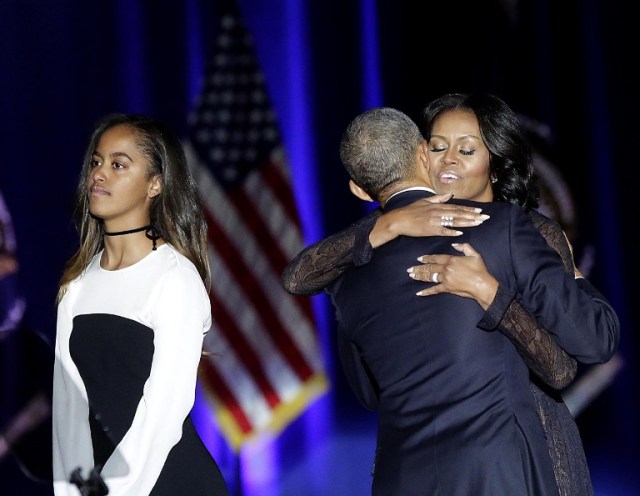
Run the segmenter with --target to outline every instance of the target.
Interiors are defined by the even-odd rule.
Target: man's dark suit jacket
[[[492,332],[514,297],[556,336],[559,345],[586,364],[607,361],[617,349],[619,337],[618,318],[602,295],[586,281],[577,281],[565,272],[561,258],[547,244],[522,208],[506,203],[484,203],[479,206],[492,218],[456,237],[400,237],[378,248],[369,264],[346,271],[328,290],[336,311],[341,359],[348,379],[362,404],[378,412],[379,424],[372,491],[373,495],[424,496],[558,495],[558,491],[542,428],[530,395],[528,369],[510,341],[499,332]],[[474,300],[449,294],[420,297],[415,294],[426,285],[410,278],[406,271],[421,254],[438,253],[461,255],[449,245],[453,242],[468,242],[481,254],[490,273],[501,283],[495,302],[485,313]],[[407,191],[390,198],[384,210],[401,207],[431,194],[425,191]]]

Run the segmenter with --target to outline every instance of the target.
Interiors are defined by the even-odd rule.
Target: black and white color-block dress
[[[100,267],[101,253],[97,254],[83,274],[70,285],[58,308],[53,400],[53,453],[54,491],[56,495],[80,495],[78,488],[69,482],[71,474],[78,467],[85,478],[94,467],[98,466],[112,496],[179,495],[229,495],[218,467],[196,432],[190,418],[190,411],[194,403],[198,364],[200,360],[204,335],[211,327],[211,311],[209,297],[195,266],[169,244],[163,244],[140,261],[126,268],[110,271]]]

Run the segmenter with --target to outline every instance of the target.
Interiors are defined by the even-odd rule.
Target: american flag
[[[190,166],[204,201],[209,229],[209,254],[212,272],[211,300],[214,325],[205,340],[205,350],[212,353],[202,359],[200,378],[226,439],[238,450],[244,442],[265,432],[276,433],[302,412],[311,401],[327,390],[327,381],[311,306],[308,299],[294,298],[281,288],[280,275],[287,264],[303,246],[299,220],[291,189],[289,170],[276,119],[254,51],[252,42],[236,11],[222,15],[213,59],[206,71],[204,88],[189,119],[189,139],[185,144]]]

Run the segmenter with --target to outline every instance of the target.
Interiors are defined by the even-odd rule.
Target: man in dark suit
[[[559,494],[543,433],[529,390],[529,371],[508,338],[493,330],[514,296],[548,329],[553,329],[559,345],[585,363],[607,361],[616,350],[619,333],[617,317],[604,298],[587,281],[577,281],[567,274],[558,255],[550,248],[522,209],[509,203],[481,203],[483,212],[492,217],[481,225],[466,231],[456,241],[470,243],[482,256],[490,273],[498,280],[501,289],[485,312],[474,300],[445,293],[424,298],[415,294],[424,287],[398,268],[414,265],[417,257],[429,253],[455,253],[446,237],[400,237],[378,248],[370,264],[347,270],[328,290],[336,311],[341,358],[347,378],[362,403],[378,412],[379,422],[372,494],[408,496],[528,495],[543,496]],[[341,158],[352,179],[351,188],[357,196],[374,198],[388,211],[432,195],[428,173],[428,157],[423,138],[414,122],[399,111],[383,108],[365,112],[352,121],[341,140]]]

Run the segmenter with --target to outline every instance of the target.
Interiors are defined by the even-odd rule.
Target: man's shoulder
[[[526,215],[525,211],[521,206],[507,202],[480,202],[468,200],[456,199],[450,199],[448,203],[458,204],[459,205],[481,208],[483,213],[489,214],[518,215]]]

